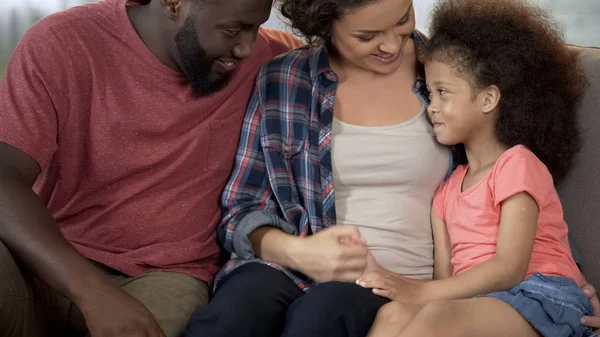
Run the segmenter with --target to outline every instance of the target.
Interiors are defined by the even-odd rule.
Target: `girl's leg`
[[[478,337],[482,336],[495,337],[540,337],[539,333],[516,311],[503,301],[493,298],[476,298],[472,299],[443,301],[434,302],[427,304],[406,327],[404,331],[396,336],[401,337],[441,336],[450,337]]]
[[[421,305],[403,303],[394,301],[387,304],[380,308],[378,312],[374,323],[367,337],[394,337],[404,330],[407,325],[420,311],[424,307]]]

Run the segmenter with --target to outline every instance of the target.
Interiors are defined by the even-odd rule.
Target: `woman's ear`
[[[501,94],[500,90],[497,86],[493,85],[481,91],[481,93],[483,96],[483,112],[486,114],[493,112],[499,104],[501,98]]]

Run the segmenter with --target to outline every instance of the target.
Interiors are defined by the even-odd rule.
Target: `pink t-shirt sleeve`
[[[31,29],[20,42],[13,53],[8,65],[5,77],[0,83],[0,141],[8,144],[26,153],[39,163],[42,169],[47,167],[54,153],[57,149],[58,127],[58,111],[64,111],[69,83],[67,66],[69,60],[61,57],[59,49],[50,42],[48,36],[45,37],[39,26]]]
[[[530,150],[523,146],[517,146],[507,151],[499,160],[496,167],[492,181],[492,188],[494,195],[494,207],[500,207],[502,203],[509,198],[519,193],[524,192],[528,193],[536,202],[540,209],[547,205],[550,193],[554,190],[552,176],[546,167]]]
[[[446,181],[441,184],[437,189],[434,196],[433,201],[433,210],[438,217],[446,224],[445,216],[446,196],[447,185],[448,185],[451,179],[447,179]]]

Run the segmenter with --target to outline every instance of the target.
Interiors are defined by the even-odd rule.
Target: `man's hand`
[[[338,281],[353,282],[364,272],[368,265],[367,257],[369,253],[365,243],[361,240],[359,231],[356,227],[343,225],[345,226],[333,226],[308,237],[299,238],[295,242],[294,253],[292,254],[294,262],[293,269],[298,270],[318,282]]]
[[[115,287],[109,287],[103,290],[95,291],[86,298],[86,302],[81,304],[80,308],[85,318],[91,337],[166,337],[155,318],[143,304],[120,289]]]
[[[590,327],[594,328],[596,333],[600,335],[600,303],[596,291],[595,287],[590,284],[586,282],[586,283],[582,288],[583,292],[585,293],[592,303],[594,311],[594,316],[584,316],[582,319],[582,324],[586,325]]]

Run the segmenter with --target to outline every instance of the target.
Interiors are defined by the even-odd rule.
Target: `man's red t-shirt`
[[[218,270],[219,250],[216,239],[216,229],[220,216],[220,196],[231,171],[247,101],[258,69],[267,60],[300,44],[298,40],[282,32],[261,29],[255,47],[255,56],[243,62],[227,88],[209,97],[196,99],[186,78],[158,61],[137,35],[126,14],[126,0],[110,0],[75,8],[49,16],[32,27],[14,51],[4,79],[0,83],[0,140],[25,152],[38,162],[43,172],[33,188],[47,206],[67,240],[85,256],[131,276],[154,270],[166,270],[184,273],[209,282]]]

